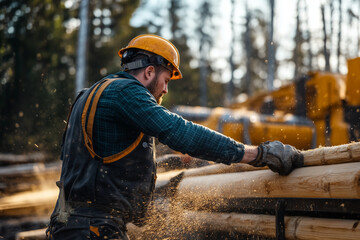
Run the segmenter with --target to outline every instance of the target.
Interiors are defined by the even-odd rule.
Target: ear
[[[147,67],[146,67],[144,72],[144,76],[146,80],[152,80],[155,75],[155,67],[151,65]]]

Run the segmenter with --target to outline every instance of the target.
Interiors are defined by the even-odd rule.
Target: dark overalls
[[[105,79],[97,83],[79,95],[72,107],[63,143],[61,157],[63,162],[60,181],[56,184],[60,187],[60,193],[50,223],[47,234],[49,239],[128,239],[125,226],[127,222],[139,223],[145,219],[147,207],[150,203],[155,184],[156,170],[154,147],[154,139],[138,131],[138,137],[133,144],[121,152],[111,156],[105,157],[98,156],[94,151],[92,138],[94,120],[97,104],[104,89],[113,81],[121,81],[122,88],[136,79]]]

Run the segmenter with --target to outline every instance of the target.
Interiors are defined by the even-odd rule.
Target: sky
[[[291,58],[294,45],[294,37],[296,26],[296,4],[297,0],[275,0],[274,40],[278,46],[276,58],[279,62],[285,59]],[[230,49],[225,47],[230,45],[231,39],[231,27],[230,22],[231,4],[231,0],[218,0],[213,1],[214,9],[221,9],[215,13],[215,24],[218,26],[215,34],[216,38],[216,47],[211,53],[212,57],[217,59],[216,66],[225,69],[229,68],[228,59],[230,53]],[[313,39],[322,39],[323,30],[320,6],[324,3],[328,3],[332,0],[305,0],[308,4],[308,17],[302,12],[301,19],[308,19],[311,33]],[[156,19],[159,24],[166,24],[166,19],[168,0],[147,0],[147,3],[143,9],[139,9],[133,16],[131,23],[134,26],[138,26],[153,16],[147,12],[154,8],[164,19]],[[259,9],[269,21],[270,17],[269,1],[267,0],[235,0],[235,20],[240,26],[244,22],[244,18],[246,13],[244,7],[247,1],[249,9]],[[342,0],[343,4],[343,36],[350,35],[355,39],[359,33],[359,29],[349,29],[347,25],[348,19],[347,14],[345,17],[345,11],[350,8],[356,13],[360,12],[360,6],[355,6],[357,1],[351,0]],[[203,1],[185,0],[181,0],[181,4],[189,6],[188,11],[184,13],[183,18],[188,19],[186,23],[186,27],[190,33],[195,31],[193,20],[199,5]],[[278,71],[279,78],[284,79],[293,79],[294,65],[290,64],[280,64]],[[353,53],[353,57],[358,56],[358,50],[357,46],[349,44],[343,39],[342,48],[351,48],[347,50]],[[314,50],[322,49],[322,41],[317,40],[312,42],[310,47]],[[325,62],[323,58],[318,58],[315,66],[320,69],[324,68]],[[340,72],[347,73],[346,59],[342,58]],[[337,24],[338,14],[334,10],[334,32],[337,33],[338,28]],[[190,40],[189,44],[194,52],[198,51],[198,43]],[[223,71],[222,80],[226,82],[230,79],[230,75],[229,71]],[[169,32],[162,32],[162,37],[172,37]],[[334,50],[337,41],[335,33],[333,40]],[[336,60],[334,56],[331,60],[333,65],[336,66]],[[337,0],[333,0],[335,10],[337,10]],[[240,48],[239,57],[246,54]],[[239,71],[237,75],[241,76],[243,72]],[[329,9],[327,9],[325,14],[329,15]],[[243,31],[243,28],[237,31]],[[275,81],[274,84],[280,84]]]

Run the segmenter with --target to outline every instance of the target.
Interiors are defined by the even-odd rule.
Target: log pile
[[[156,183],[154,207],[150,212],[148,224],[140,228],[128,223],[129,235],[135,239],[301,239],[360,239],[360,142],[337,146],[319,148],[303,152],[305,159],[305,167],[294,170],[289,176],[280,176],[266,168],[256,168],[241,163],[228,166],[221,164],[209,164],[195,158],[194,165],[199,168],[189,168],[189,157],[180,157],[181,165],[172,154],[170,160],[162,157],[159,161],[159,166],[167,172],[160,172]],[[27,158],[23,156],[0,155],[0,236],[5,236],[5,239],[45,239],[44,231],[58,194],[58,190],[55,184],[60,175],[60,162],[50,162],[38,155]],[[171,164],[175,164],[175,169],[171,170]],[[7,235],[10,230],[13,235]]]
[[[289,176],[280,176],[265,168],[253,168],[245,164],[235,164],[228,166],[220,164],[206,166],[201,168],[181,170],[157,174],[162,186],[166,186],[166,181],[171,189],[169,196],[170,200],[167,208],[159,208],[155,211],[162,211],[160,215],[154,220],[157,224],[150,222],[148,228],[136,229],[136,233],[142,231],[143,236],[151,236],[163,238],[176,239],[184,237],[191,239],[250,239],[275,239],[360,239],[360,143],[352,143],[344,145],[331,147],[324,147],[303,152],[305,160],[305,167],[294,170]],[[159,221],[163,221],[164,227],[163,232],[159,230]]]
[[[31,232],[35,230],[42,229],[48,224],[50,215],[58,195],[58,190],[55,183],[59,178],[61,165],[60,161],[51,161],[48,156],[42,153],[35,153],[26,155],[0,154],[0,232],[0,236],[6,239],[25,239],[18,236],[23,236],[22,232],[27,231]],[[42,230],[39,239],[44,239],[45,234]]]

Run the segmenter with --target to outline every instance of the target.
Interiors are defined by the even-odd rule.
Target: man
[[[127,46],[119,51],[124,71],[109,76],[80,93],[72,107],[63,141],[61,156],[63,162],[60,182],[57,183],[60,188],[60,194],[48,230],[48,239],[128,239],[125,226],[129,221],[139,225],[145,218],[147,208],[150,202],[156,179],[156,168],[154,146],[154,137],[174,150],[199,158],[227,164],[242,162],[257,166],[269,166],[272,170],[285,175],[291,172],[293,168],[303,166],[303,158],[299,151],[292,147],[277,141],[264,143],[259,146],[246,146],[212,130],[185,120],[160,105],[162,98],[168,91],[168,81],[183,78],[179,68],[180,57],[177,49],[172,43],[158,36],[146,34],[135,37]]]

